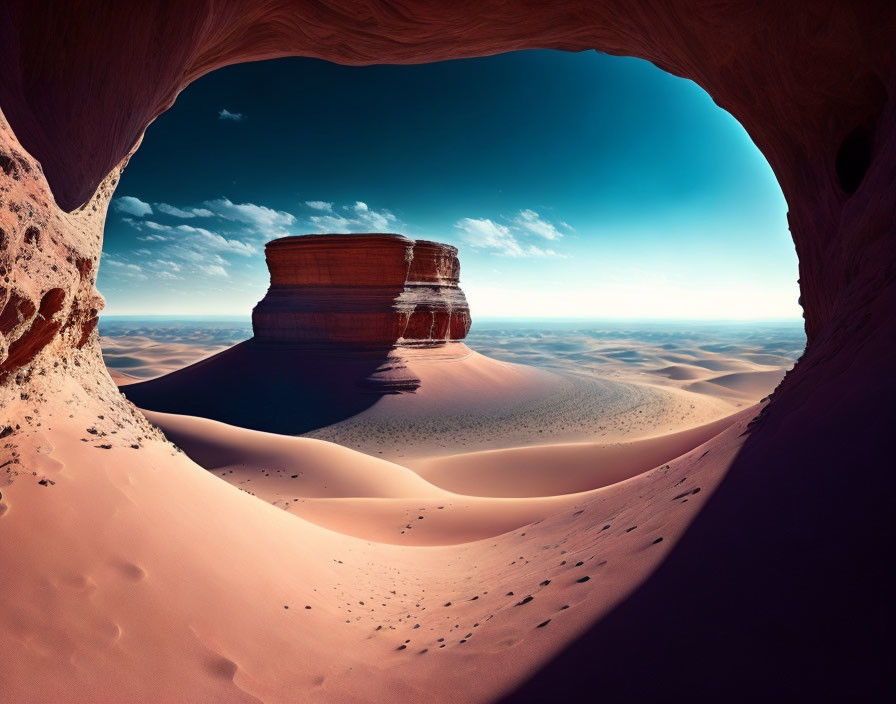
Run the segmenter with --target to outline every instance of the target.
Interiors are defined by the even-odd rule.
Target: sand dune
[[[343,532],[362,534],[375,525],[386,542],[407,511],[426,509],[402,546],[362,540],[322,528],[238,490],[190,461],[136,419],[120,423],[131,412],[120,398],[110,412],[107,387],[84,394],[76,383],[52,376],[59,406],[35,398],[14,401],[10,413],[33,420],[5,439],[4,455],[22,448],[2,491],[0,582],[6,605],[0,613],[0,644],[5,660],[4,695],[11,701],[295,701],[296,696],[333,701],[490,701],[523,679],[634,590],[669,552],[719,481],[738,448],[749,411],[710,443],[657,469],[589,494],[540,500],[500,499],[455,500],[452,512],[427,499],[307,499],[299,512]],[[462,545],[486,525],[511,531]],[[441,547],[406,548],[417,540]]]
[[[734,373],[708,379],[711,383],[719,385],[750,397],[755,397],[764,393],[768,393],[768,389],[773,388],[784,378],[784,370],[772,370],[770,371],[757,371]]]
[[[629,478],[683,455],[726,429],[733,422],[729,417],[697,428],[629,443],[610,444],[588,443],[547,445],[452,455],[421,460],[410,465],[419,475],[435,485],[460,494],[499,497],[530,497],[576,493],[600,488]]]
[[[530,499],[509,499],[453,496],[453,500],[420,499],[411,502],[400,499],[301,499],[287,510],[292,513],[318,525],[346,535],[386,544],[414,546],[446,546],[473,542],[496,537],[521,528],[565,508],[574,507],[591,498],[587,493],[557,497],[545,497]]]
[[[144,411],[144,415],[195,462],[251,493],[256,493],[256,487],[265,486],[263,498],[268,501],[273,495],[287,499],[298,497],[332,498],[347,497],[443,497],[447,494],[404,467],[330,443],[312,439],[286,436],[239,428],[208,419]]]
[[[803,337],[799,328],[742,326],[690,327],[636,325],[576,326],[553,323],[531,328],[522,324],[474,325],[468,340],[479,352],[455,345],[447,360],[429,351],[406,350],[407,373],[422,382],[416,392],[378,397],[338,382],[333,370],[312,368],[299,376],[295,352],[262,361],[242,344],[222,356],[209,356],[227,342],[251,334],[249,323],[158,322],[136,327],[137,335],[123,334],[137,323],[103,323],[106,363],[114,366],[123,358],[142,358],[149,366],[113,368],[121,384],[133,384],[132,375],[153,376],[172,371],[158,361],[193,354],[189,361],[200,363],[165,376],[148,386],[134,385],[127,391],[140,406],[182,414],[217,417],[225,423],[322,439],[404,465],[441,455],[550,444],[593,442],[604,444],[626,442],[706,424],[727,416],[768,395],[799,350]]]
[[[730,418],[687,431],[622,445],[555,445],[466,454],[422,461],[415,466],[420,476],[406,468],[329,443],[305,438],[286,437],[239,428],[200,418],[145,412],[148,419],[159,427],[196,462],[246,492],[331,530],[378,542],[411,545],[447,545],[493,537],[515,529],[564,508],[587,500],[603,487],[630,478],[684,455],[723,431],[736,420]]]
[[[438,348],[407,348],[400,350],[401,368],[420,383],[414,393],[387,394],[341,411],[350,417],[297,438],[245,429],[197,417],[146,411],[146,415],[195,461],[243,491],[328,529],[375,542],[423,546],[446,545],[495,537],[588,498],[610,486],[669,463],[717,435],[733,422],[729,414],[772,389],[784,371],[690,346],[675,345],[688,363],[651,369],[650,365],[669,357],[668,351],[601,345],[597,357],[615,360],[615,380],[586,373],[571,366],[552,371],[489,358],[458,343]],[[256,357],[270,352],[243,344],[144,388],[163,391],[167,385],[183,394],[207,386],[210,379],[234,378],[222,372],[248,355],[250,368],[261,369],[278,384],[257,397],[269,403],[276,393],[286,404],[310,400],[282,391],[296,359],[288,350],[271,365],[258,365]],[[552,345],[553,359],[580,357],[578,342]],[[748,370],[722,375],[708,367]],[[247,413],[255,401],[238,394]]]
[[[165,341],[161,342],[150,337],[135,335],[102,337],[103,356],[108,368],[125,373],[132,379],[143,380],[169,373],[194,363],[226,348],[228,345],[212,344],[205,338],[199,338],[194,342]]]
[[[475,451],[588,440],[606,442],[655,435],[658,430],[696,426],[731,414],[737,407],[718,393],[718,398],[709,398],[655,385],[598,377],[587,374],[553,371],[495,360],[470,350],[464,357],[442,360],[424,351],[409,353],[406,365],[421,382],[415,393],[385,396],[372,405],[347,419],[305,434],[403,463],[460,451]]]
[[[741,354],[741,358],[756,364],[784,368],[790,368],[793,364],[793,359],[791,358],[776,354],[760,353],[750,353],[746,352]]]
[[[699,379],[705,376],[705,370],[686,365],[678,364],[654,370],[649,370],[654,374],[666,377],[673,380],[690,380]]]
[[[696,366],[701,367],[714,372],[737,372],[751,369],[751,365],[736,360],[726,359],[708,358],[710,359],[695,359],[690,363]]]
[[[109,375],[119,387],[137,382],[140,380],[136,378],[115,369],[108,369]]]
[[[589,440],[608,442],[656,434],[656,428],[671,429],[700,425],[736,411],[740,398],[733,402],[725,392],[711,398],[633,379],[617,379],[569,371],[553,371],[489,358],[457,342],[440,348],[401,347],[392,352],[387,365],[382,358],[310,357],[294,349],[264,346],[247,341],[188,367],[148,382],[128,384],[123,392],[142,409],[213,418],[232,425],[325,440],[401,463],[411,459],[462,451],[472,451],[528,445]],[[381,393],[358,384],[356,379],[384,375],[383,368],[415,380],[413,392]]]

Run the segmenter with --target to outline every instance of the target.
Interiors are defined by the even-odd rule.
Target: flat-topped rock
[[[469,307],[459,284],[460,266],[455,246],[422,240],[415,241],[397,234],[375,233],[371,234],[333,234],[284,237],[267,243],[265,254],[272,280],[269,290],[252,312],[255,341],[266,343],[313,345],[341,345],[380,348],[403,344],[435,344],[464,339],[470,327]]]

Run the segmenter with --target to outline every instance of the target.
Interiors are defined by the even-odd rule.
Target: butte
[[[124,392],[136,405],[149,410],[201,416],[248,428],[295,434],[335,422],[369,407],[384,395],[416,391],[422,382],[408,366],[409,359],[446,361],[468,357],[472,352],[463,344],[471,322],[468,304],[458,284],[460,268],[456,247],[435,242],[415,241],[397,234],[329,234],[284,237],[269,242],[264,249],[272,283],[252,314],[253,338],[174,373],[127,387]]]

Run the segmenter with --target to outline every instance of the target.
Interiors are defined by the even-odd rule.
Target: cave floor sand
[[[40,381],[55,393],[14,402],[13,414],[32,419],[5,439],[3,451],[17,460],[2,489],[0,558],[4,565],[0,582],[8,603],[0,618],[0,645],[7,658],[2,689],[14,701],[87,700],[295,701],[297,697],[309,700],[487,701],[519,682],[636,587],[672,547],[724,475],[754,409],[739,414],[728,429],[684,455],[626,481],[587,493],[553,498],[503,534],[459,544],[410,548],[357,538],[323,528],[239,490],[195,464],[160,437],[121,399],[111,413],[103,397],[114,392],[108,380],[88,392],[71,380],[52,374]],[[426,530],[466,541],[456,527],[478,523],[469,513],[409,498],[384,500],[414,511],[426,507]],[[374,514],[362,507],[384,499],[318,499],[338,520],[363,522]],[[481,500],[518,505],[528,500]]]

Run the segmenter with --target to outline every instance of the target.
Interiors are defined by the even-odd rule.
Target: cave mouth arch
[[[177,26],[167,41],[193,47],[192,53],[162,57],[154,53],[154,45],[143,38],[127,51],[153,56],[154,62],[110,61],[125,73],[116,80],[143,86],[122,101],[113,81],[101,81],[77,61],[46,54],[25,73],[12,69],[0,91],[0,103],[20,143],[41,162],[57,203],[67,212],[77,208],[136,146],[147,124],[171,105],[182,86],[222,65],[282,56],[314,56],[345,64],[414,63],[539,47],[578,51],[590,49],[645,58],[672,74],[691,77],[742,124],[771,165],[791,206],[791,222],[811,219],[798,212],[803,202],[824,208],[818,199],[831,198],[832,173],[809,185],[801,176],[813,154],[835,154],[844,133],[879,109],[889,61],[886,12],[875,6],[839,7],[824,17],[829,26],[838,28],[837,41],[824,41],[800,24],[800,11],[767,5],[751,9],[746,20],[732,7],[724,12],[701,0],[692,1],[686,10],[656,7],[633,18],[623,7],[596,8],[572,2],[566,9],[534,13],[520,24],[521,6],[514,2],[490,6],[486,16],[473,21],[462,7],[444,8],[424,18],[413,12],[391,14],[386,6],[358,11],[367,24],[348,24],[337,6],[313,9],[295,0],[282,0],[259,9],[253,2],[224,12],[209,6],[198,9],[193,23],[176,23],[177,9],[150,3],[130,19],[150,37],[156,27]],[[96,14],[76,8],[38,10],[15,3],[9,7],[7,62],[45,33],[68,33],[114,57],[118,51],[99,27],[116,25],[116,13],[111,7]],[[814,245],[794,230],[804,289],[824,277],[823,289],[848,287],[854,277],[829,260],[823,267],[810,251]],[[776,47],[776,37],[787,27],[791,37],[803,37],[801,55],[816,57],[805,65],[825,66],[825,79],[811,85],[778,70],[791,59],[790,50]],[[696,57],[691,53],[709,36],[726,55],[751,54],[752,83],[733,88],[728,67],[710,56]],[[104,115],[111,128],[104,130],[87,110],[75,111],[66,124],[53,118],[71,96],[91,93],[96,104],[122,105]],[[804,291],[803,301],[810,343],[832,313],[834,296]],[[791,105],[793,119],[765,118],[760,104]],[[33,110],[26,86],[42,85],[42,110]],[[755,43],[735,28],[746,24],[755,29]],[[848,48],[864,41],[867,52],[861,59]],[[755,61],[756,46],[765,44],[761,66]],[[152,64],[157,80],[140,80]],[[824,112],[837,117],[822,124],[816,116]],[[126,109],[127,120],[114,116],[115,109]]]
[[[223,70],[201,80],[203,85],[190,88],[179,97],[179,102],[152,127],[124,172],[107,223],[106,241],[128,239],[128,249],[115,248],[111,264],[101,268],[100,288],[107,296],[107,311],[121,311],[116,297],[122,289],[130,297],[143,287],[152,307],[164,303],[164,296],[173,297],[177,305],[195,303],[198,293],[209,298],[203,286],[214,292],[225,282],[225,288],[240,288],[246,285],[239,272],[248,262],[261,271],[256,292],[247,294],[240,307],[210,312],[231,314],[242,313],[273,301],[262,298],[269,279],[259,251],[272,229],[275,234],[306,233],[323,224],[340,221],[361,229],[369,227],[375,218],[385,221],[391,210],[411,219],[407,201],[417,197],[395,172],[413,174],[413,180],[438,182],[440,190],[446,192],[435,205],[452,213],[436,231],[450,233],[450,243],[464,248],[462,256],[464,279],[481,279],[493,267],[520,272],[498,285],[515,291],[502,299],[519,298],[530,288],[563,304],[579,308],[556,308],[556,317],[583,317],[582,309],[594,320],[624,318],[722,319],[727,310],[736,319],[760,299],[765,287],[784,287],[769,273],[754,282],[750,278],[771,261],[788,257],[783,202],[749,186],[754,181],[766,181],[777,187],[767,167],[737,124],[715,106],[701,90],[642,62],[593,55],[544,52],[537,57],[530,55],[503,56],[460,64],[436,65],[431,73],[424,67],[393,67],[385,79],[382,71],[333,66],[305,68],[305,60],[267,62]],[[574,76],[566,80],[571,86],[556,94],[558,114],[583,114],[557,130],[563,136],[558,140],[573,145],[576,152],[593,151],[596,157],[588,161],[564,151],[558,156],[529,163],[524,196],[517,196],[514,219],[500,219],[500,213],[508,208],[494,196],[495,201],[470,212],[469,180],[478,192],[490,192],[491,181],[477,180],[478,165],[467,160],[473,156],[464,152],[457,160],[472,170],[471,174],[446,165],[447,152],[465,148],[460,139],[444,135],[444,126],[433,117],[447,105],[457,105],[451,121],[467,126],[474,125],[483,134],[476,142],[481,150],[500,128],[514,135],[481,154],[484,163],[506,158],[511,165],[499,172],[505,192],[520,188],[506,173],[515,162],[508,152],[524,154],[530,146],[537,151],[554,151],[554,141],[531,145],[531,130],[558,118],[544,110],[514,121],[532,93],[544,94],[554,79],[546,77],[563,70]],[[190,381],[216,400],[199,403],[200,389],[193,393],[167,391],[181,400],[170,406],[146,385],[126,386],[125,394],[146,410],[204,415],[243,427],[294,434],[317,430],[341,419],[337,415],[325,414],[329,420],[315,425],[313,418],[293,422],[287,410],[272,403],[273,393],[260,394],[266,402],[240,404],[239,413],[227,411],[227,396],[243,394],[245,398],[259,396],[258,388],[268,386],[258,379],[240,391],[225,392],[220,384]],[[549,180],[558,182],[537,201],[552,203],[556,193],[572,189],[595,193],[585,200],[620,201],[618,206],[599,205],[594,207],[613,210],[611,226],[629,234],[618,235],[618,247],[622,252],[611,267],[602,263],[597,255],[582,246],[568,254],[563,250],[567,241],[593,239],[586,215],[578,214],[578,230],[564,229],[563,217],[570,219],[559,206],[554,217],[523,208],[532,191],[540,190],[544,177],[530,173],[535,170],[550,175]],[[281,191],[292,176],[293,164],[301,164],[300,155],[290,143],[290,138],[304,145],[308,133],[324,143],[334,143],[345,133],[358,135],[339,147],[349,157],[325,154],[335,178],[318,163],[315,152],[308,153],[306,169],[314,175],[311,188],[301,181],[289,188],[297,193],[288,200],[270,198],[266,190]],[[373,164],[377,172],[385,156],[397,162],[390,172],[380,177],[396,181],[394,200],[388,201],[381,194],[378,203],[367,198],[371,184],[355,176],[347,189],[371,205],[356,213],[358,203],[341,205],[332,184],[354,169],[361,171],[365,163]],[[297,112],[295,106],[278,98],[273,107],[253,88],[257,85],[265,86],[264,92],[280,95],[286,86],[306,85],[302,101],[332,108],[321,108],[319,121],[300,120],[294,125],[280,115]],[[709,250],[714,262],[691,264],[687,258],[670,263],[667,241],[679,233],[701,230],[697,244],[690,243],[691,249]],[[754,249],[764,227],[775,232],[782,245],[759,255],[752,265],[747,262],[748,252],[729,257],[726,241],[741,239],[749,250]],[[722,180],[731,183],[717,198],[728,200],[734,192],[743,203],[714,207],[699,207],[699,215],[682,214],[695,206],[680,206],[679,201],[705,203],[714,198],[699,193],[710,188],[704,184]],[[370,115],[341,122],[329,133],[319,123],[333,121],[354,102],[339,102],[342,93],[360,104],[369,100],[371,94],[382,96]],[[194,188],[222,151],[239,166],[239,186],[230,187],[230,175],[208,175],[210,187]],[[418,153],[419,140],[414,134],[407,137],[411,146],[404,148],[396,142],[415,128],[415,122],[427,125],[424,136],[433,130],[449,142],[427,154]],[[696,388],[701,377],[696,366],[679,370],[672,359],[658,362],[643,373],[655,374],[658,381],[674,376],[690,377]],[[637,282],[612,284],[607,292],[583,288],[583,282],[609,277],[617,280],[617,267],[637,267]],[[648,228],[658,231],[656,247],[664,253],[640,258],[625,241],[643,236],[637,233]],[[493,102],[506,102],[506,107],[486,107],[484,111],[499,113],[485,123],[478,108],[461,104],[462,96],[470,90],[481,96],[498,93]],[[635,191],[646,180],[650,185],[640,192],[656,196],[656,205],[644,210],[653,211],[644,222],[631,209],[629,190]],[[579,85],[600,84],[600,93],[619,102],[618,108],[595,107],[604,102],[589,98],[577,102],[566,93],[580,92]],[[503,241],[489,249],[476,240],[489,234],[478,229],[457,229],[460,223],[493,228],[511,236],[514,251]],[[516,310],[485,308],[489,301],[480,296],[473,301],[474,312],[481,317],[521,317]],[[187,247],[194,236],[200,244],[212,247],[212,236],[222,248],[197,260],[197,253]],[[529,77],[521,87],[501,93],[493,81],[512,82],[509,72]],[[231,275],[226,280],[203,273],[215,256]],[[650,280],[664,280],[671,269],[688,272],[675,274],[676,281],[686,278],[688,291],[676,282],[666,289]],[[179,153],[189,154],[193,153],[181,173],[168,175],[169,165]],[[597,111],[619,114],[596,128],[584,128],[578,123],[590,123]],[[694,185],[680,194],[660,195],[673,181],[690,180]],[[579,174],[589,170],[599,174],[584,187],[573,182],[565,173]],[[435,81],[443,84],[438,97],[413,90],[416,86]],[[270,362],[261,366],[279,369],[276,375],[281,384],[293,362]],[[252,218],[240,219],[240,212],[264,219],[263,230],[255,232]],[[391,126],[379,136],[376,128],[363,128],[368,119]],[[691,311],[690,306],[712,299],[716,306],[711,310]],[[539,317],[544,314],[529,307],[531,301],[516,303],[530,317]],[[695,278],[707,268],[715,271],[712,282],[699,281]],[[471,85],[471,74],[495,73],[494,77]],[[581,351],[592,364],[597,364],[597,352],[583,347]],[[719,168],[716,154],[727,154],[732,165]],[[691,296],[674,306],[659,307],[681,294]],[[616,94],[622,82],[627,88],[632,82],[639,83],[627,91],[636,95]],[[414,94],[413,106],[399,101],[402,93]],[[364,151],[364,144],[383,142],[383,149]],[[142,281],[131,277],[131,268],[143,267]],[[561,357],[544,350],[555,366],[562,366]],[[652,155],[651,148],[661,149],[674,143],[662,157]],[[557,295],[565,282],[576,295]],[[378,367],[378,361],[364,375],[365,386]],[[537,226],[551,237],[536,235],[525,228]],[[189,308],[169,310],[173,314],[204,312]],[[118,349],[116,354],[129,364],[135,358]],[[404,123],[402,115],[416,106],[416,115]],[[730,364],[729,373],[739,368],[736,362],[717,360],[718,365]],[[537,252],[537,256],[519,257],[526,246]],[[783,295],[784,300],[797,299],[795,287]],[[351,406],[354,411],[365,408],[372,398]],[[622,123],[635,121],[638,126],[622,132]],[[760,220],[754,213],[773,211],[775,215]],[[607,141],[625,143],[615,151],[606,146]],[[153,266],[161,262],[166,267],[156,278]],[[276,155],[267,149],[268,141],[284,153]],[[546,76],[541,82],[531,77],[536,69]],[[414,232],[422,231],[412,224],[395,223]],[[773,383],[752,400],[757,400],[773,390]],[[150,307],[142,312],[157,316],[162,310]],[[369,84],[368,92],[357,96],[360,84]],[[572,441],[580,436],[563,435],[554,440]],[[250,129],[263,133],[264,148]],[[219,103],[233,109],[217,115]],[[632,351],[630,359],[643,358],[644,352]],[[255,253],[248,257],[244,247],[255,246]],[[614,182],[609,192],[603,184],[610,179]],[[633,220],[631,224],[619,224],[621,217]],[[592,137],[588,129],[601,132],[600,137]],[[716,294],[722,280],[728,288]],[[197,134],[216,131],[215,138]],[[252,154],[258,154],[254,164],[247,164]],[[776,368],[759,372],[774,376]],[[796,276],[787,272],[777,278],[783,279]],[[706,322],[696,322],[697,328],[706,329]],[[216,303],[225,293],[213,293]],[[635,112],[645,116],[636,120],[630,115]],[[433,237],[430,230],[423,230],[423,237]],[[672,430],[663,429],[658,419],[656,432]],[[161,188],[153,184],[156,179],[165,182]],[[753,374],[753,370],[745,365],[742,372]],[[638,298],[636,304],[628,304],[627,298]],[[657,261],[669,269],[657,270]],[[311,197],[324,200],[302,203]],[[743,169],[744,177],[731,175]],[[615,239],[603,246],[617,246]],[[662,121],[649,116],[663,114]],[[284,174],[282,163],[291,165]],[[203,233],[205,238],[200,240],[194,233]],[[355,275],[366,278],[366,270]],[[681,312],[670,316],[674,307]],[[298,393],[284,395],[294,399]],[[609,355],[621,354],[610,349]],[[132,316],[135,309],[125,309]],[[695,403],[704,399],[694,396]],[[478,219],[462,217],[471,214]]]
[[[188,238],[191,226],[249,239],[255,225],[235,212],[239,207],[263,210],[265,232],[247,243],[259,254],[264,237],[330,231],[393,231],[460,245],[467,277],[484,278],[484,255],[523,274],[523,264],[540,260],[546,265],[530,272],[545,288],[568,282],[550,271],[585,254],[597,268],[602,261],[583,248],[553,252],[555,244],[602,237],[609,252],[633,264],[638,253],[647,260],[641,267],[646,278],[660,279],[656,257],[679,255],[669,242],[685,237],[694,251],[694,266],[677,257],[674,267],[700,287],[707,271],[717,271],[718,288],[734,289],[740,271],[751,269],[778,291],[787,272],[766,273],[781,259],[796,266],[784,228],[786,206],[765,161],[740,125],[713,103],[702,89],[639,60],[598,54],[543,51],[418,66],[355,67],[306,68],[323,62],[297,59],[247,64],[217,71],[182,93],[177,103],[153,124],[124,172],[106,224],[106,245],[130,232],[152,250],[151,237]],[[576,307],[571,295],[555,306],[563,317],[674,317],[659,307],[674,294],[656,289],[649,302],[623,308],[630,296],[619,294],[612,309],[596,294]],[[711,296],[694,295],[681,305],[683,316],[701,318],[781,317],[764,304],[758,288],[727,297],[711,311],[705,309]],[[149,203],[173,199],[179,216],[118,209],[134,195],[143,200],[136,205],[151,211]],[[760,260],[745,245],[725,258],[727,240],[757,240],[756,248],[785,243]],[[534,92],[541,94],[562,81],[565,85],[546,97],[558,105],[521,115]],[[325,103],[318,111],[303,110],[277,96],[298,84],[305,104]],[[264,292],[267,275],[262,269],[251,283],[257,291],[240,302],[248,310]],[[309,139],[332,144],[333,155],[299,147]],[[506,308],[483,305],[481,296],[477,315],[508,315]],[[428,83],[438,86],[417,99],[392,104]],[[377,96],[367,115],[340,117]],[[490,109],[459,102],[471,89]],[[461,121],[430,122],[447,106]],[[484,237],[501,235],[507,227],[513,239],[491,245]],[[438,219],[425,217],[424,208],[452,211]],[[488,144],[501,129],[514,132],[495,146]],[[282,198],[283,182],[294,183],[295,197]],[[225,102],[235,111],[225,119],[214,116]],[[446,130],[475,134],[468,145]],[[568,229],[564,219],[574,218],[585,233]],[[549,139],[533,134],[536,130],[567,134]],[[182,155],[190,154],[182,168],[168,168]],[[271,138],[260,146],[261,121]],[[518,226],[522,216],[533,218],[529,230]],[[362,219],[351,206],[371,206]],[[405,117],[411,105],[433,103]],[[266,194],[246,181],[270,184]],[[419,125],[426,124],[439,135],[431,139]],[[248,119],[238,112],[254,100]],[[447,192],[441,201],[431,193],[437,187]],[[217,170],[234,173],[232,177],[214,178]],[[282,164],[292,161],[294,173],[285,173]],[[172,182],[167,189],[153,188],[155,182]],[[712,189],[715,181],[725,181],[724,191]],[[471,75],[489,74],[471,86]],[[714,242],[706,234],[711,227],[719,233]],[[633,239],[643,244],[639,252],[632,252]],[[202,189],[192,187],[203,180],[213,185]],[[558,113],[577,115],[560,123]],[[494,223],[495,231],[472,231]],[[790,304],[798,295],[780,293]],[[702,207],[700,223],[690,215]],[[204,208],[210,220],[195,217]],[[791,305],[786,316],[800,315]],[[603,119],[593,128],[581,124]],[[645,237],[647,230],[666,236]],[[521,77],[533,73],[525,87]]]
[[[378,3],[362,8],[291,1],[179,6],[159,1],[131,9],[70,3],[56,7],[15,0],[2,6],[0,105],[13,130],[0,125],[4,150],[23,148],[41,163],[50,188],[36,176],[30,204],[4,219],[2,266],[11,272],[10,247],[21,244],[26,220],[51,229],[59,246],[17,262],[15,287],[35,306],[52,287],[66,290],[60,333],[36,358],[37,363],[105,396],[112,391],[99,372],[99,348],[94,335],[78,354],[80,373],[68,363],[97,303],[92,281],[99,253],[101,218],[118,175],[114,172],[149,124],[189,81],[223,64],[287,55],[314,55],[350,63],[409,62],[485,54],[516,48],[598,49],[648,58],[673,73],[690,77],[740,120],[774,169],[790,208],[789,219],[800,262],[802,296],[809,342],[806,353],[749,433],[719,488],[663,565],[644,584],[510,698],[519,701],[573,694],[588,686],[609,696],[659,698],[674,689],[708,700],[736,691],[745,700],[784,690],[818,698],[877,697],[891,688],[883,656],[891,652],[893,578],[880,562],[894,539],[890,450],[894,289],[894,173],[896,116],[892,30],[896,8],[888,2],[814,4],[693,1],[632,10],[630,4],[565,3],[546,8],[514,0],[490,3],[471,14],[466,5],[434,8]],[[889,92],[877,126],[872,162],[852,197],[846,199],[836,180],[835,156],[844,136],[881,105],[854,77],[871,72]],[[2,187],[26,202],[27,159],[20,154],[3,163]],[[32,392],[34,380],[22,371],[0,385],[3,400]],[[19,553],[43,554],[40,522],[15,545]],[[16,339],[33,323],[18,307],[10,333]],[[715,446],[701,466],[717,462],[722,449]],[[22,512],[4,511],[3,520],[12,526]],[[52,37],[78,37],[47,50]],[[90,411],[111,413],[92,398]],[[25,649],[10,647],[10,658],[21,658]],[[159,37],[171,51],[159,52]]]

